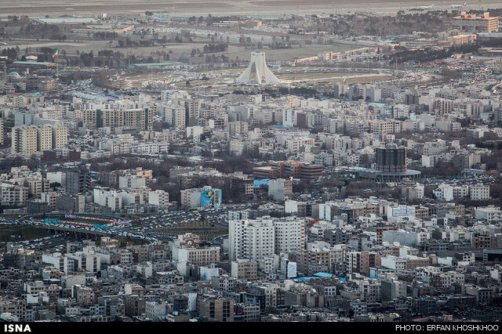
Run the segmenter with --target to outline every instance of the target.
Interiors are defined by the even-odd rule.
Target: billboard
[[[204,208],[216,208],[221,206],[222,200],[222,193],[221,189],[203,189],[201,192],[201,207]]]

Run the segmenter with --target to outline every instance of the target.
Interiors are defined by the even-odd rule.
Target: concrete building
[[[183,208],[190,209],[202,208],[217,207],[221,206],[222,198],[222,194],[221,189],[217,189],[210,187],[205,187],[201,188],[194,188],[181,190],[181,205]]]
[[[68,138],[69,134],[68,132],[68,128],[67,128],[63,126],[54,126],[52,130],[53,141],[52,142],[52,148],[55,149],[61,149],[65,147],[68,143]]]
[[[30,155],[39,152],[50,151],[54,149],[60,149],[65,147],[68,142],[68,128],[61,126],[54,126],[45,124],[39,127],[32,125],[17,126],[12,128],[12,138],[11,153],[15,154],[17,153],[25,155]]]
[[[273,256],[273,254],[287,254],[293,252],[300,252],[305,249],[305,221],[294,217],[290,217],[283,219],[277,218],[263,217],[256,220],[238,220],[230,221],[229,226],[229,234],[230,256],[231,260],[241,259],[258,260]],[[268,235],[263,233],[271,233]]]
[[[258,263],[255,261],[244,259],[239,259],[231,262],[231,276],[241,280],[250,281],[257,280],[258,276]]]
[[[462,12],[461,15],[453,18],[453,22],[454,28],[463,31],[461,32],[482,33],[490,33],[499,31],[499,17],[492,17],[489,12],[484,12],[482,16],[478,16],[474,14],[467,14],[466,12]]]
[[[169,205],[169,193],[162,190],[156,190],[154,191],[150,191],[148,195],[148,202],[149,204],[158,206],[160,208],[167,208]]]
[[[73,168],[65,171],[64,178],[64,182],[63,186],[66,193],[71,194],[76,194],[83,193],[87,192],[89,188],[90,178],[88,172],[85,168]]]
[[[274,219],[273,224],[275,232],[275,253],[277,254],[295,252],[302,251],[305,247],[305,221],[301,219],[291,218],[284,219]]]
[[[182,248],[178,250],[178,262],[180,263],[184,262],[199,266],[203,266],[219,262],[220,260],[220,247],[201,247],[199,248]]]
[[[283,201],[287,198],[291,198],[293,193],[293,186],[292,188],[293,181],[286,179],[276,179],[274,180],[269,180],[268,197],[276,201]]]
[[[165,301],[161,302],[153,301],[149,301],[145,302],[145,315],[150,319],[154,321],[164,320],[163,319],[167,314],[167,304]]]
[[[53,146],[53,130],[52,126],[48,125],[43,125],[38,128],[38,136],[37,151],[42,152],[52,150]]]
[[[470,191],[470,199],[474,201],[479,201],[486,200],[490,199],[490,185],[478,184],[476,185],[470,186],[469,193]]]
[[[38,150],[38,130],[36,126],[24,126],[20,127],[12,127],[12,137],[11,154],[17,154],[30,155],[35,154]]]
[[[489,223],[502,221],[502,212],[500,209],[493,206],[489,206],[485,207],[479,207],[475,209],[475,218],[478,219],[483,219],[487,221]]]
[[[146,108],[144,109],[114,110],[107,109],[103,110],[96,109],[92,110],[83,110],[82,113],[83,122],[88,128],[95,129],[97,128],[108,127],[114,130],[118,128],[131,128],[139,130],[151,130],[153,122],[153,110]]]
[[[275,249],[275,229],[272,220],[235,220],[229,222],[229,256],[230,260],[245,259],[258,261],[268,257],[273,257]]]
[[[230,298],[218,298],[211,296],[201,296],[197,298],[197,310],[201,318],[206,321],[227,322],[234,322],[234,300]]]

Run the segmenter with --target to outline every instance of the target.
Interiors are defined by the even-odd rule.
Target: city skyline
[[[47,1],[0,4],[0,287],[0,321],[33,326],[56,323],[123,323],[342,323],[352,330],[360,323],[388,323],[393,331],[497,330],[502,312],[502,7],[498,2],[404,1],[219,1],[88,1],[72,4]],[[493,327],[433,327],[430,323],[464,326],[474,323]],[[6,326],[5,332],[28,330]]]

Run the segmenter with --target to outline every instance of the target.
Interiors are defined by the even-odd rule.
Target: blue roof
[[[257,179],[253,181],[253,187],[258,188],[262,186],[268,186],[269,184],[269,179]]]
[[[308,281],[314,278],[315,277],[299,277],[292,280],[296,281]]]
[[[329,273],[323,272],[317,272],[319,273],[315,273],[314,276],[322,278],[331,278],[335,275]]]

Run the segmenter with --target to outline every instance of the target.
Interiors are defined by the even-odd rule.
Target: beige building
[[[89,128],[96,128],[109,127],[113,130],[116,128],[128,127],[129,128],[135,128],[139,130],[151,130],[153,122],[153,110],[149,109],[131,109],[129,110],[84,110],[82,113],[83,123]]]
[[[42,152],[52,150],[53,146],[52,142],[53,130],[52,126],[48,125],[42,125],[42,126],[38,128],[38,136],[37,151]]]
[[[11,153],[15,154],[18,153],[25,155],[30,155],[36,153],[38,148],[38,130],[36,126],[23,126],[19,127],[12,127],[12,140]]]
[[[375,267],[381,267],[381,258],[379,254],[375,252],[361,251],[363,252],[355,251],[347,253],[347,267],[349,272],[355,272],[367,275],[370,273],[370,268]]]
[[[231,262],[231,276],[239,279],[248,281],[257,280],[258,270],[258,263],[255,261],[243,259],[239,259]]]
[[[11,153],[16,154],[31,155],[40,152],[48,151],[65,147],[68,141],[68,129],[62,126],[43,125],[39,127],[31,125],[29,126],[12,127],[12,138]]]
[[[0,118],[0,145],[3,145],[4,143],[4,119],[2,118]]]
[[[59,149],[63,148],[67,145],[68,141],[68,128],[67,128],[63,126],[55,126],[53,129],[52,133],[52,137],[53,149]]]
[[[227,322],[234,322],[234,300],[230,298],[219,298],[207,296],[202,296],[197,299],[197,308],[199,315],[202,319],[206,321]]]
[[[214,263],[220,262],[220,247],[208,247],[206,248],[182,248],[178,250],[178,261],[181,262],[188,262],[188,263],[200,266],[208,265]]]
[[[499,17],[494,17],[490,16],[489,12],[484,12],[482,16],[478,16],[474,14],[467,14],[466,12],[462,12],[461,15],[453,18],[453,22],[454,28],[460,30],[464,32],[489,33],[494,32],[498,32],[499,28]]]

